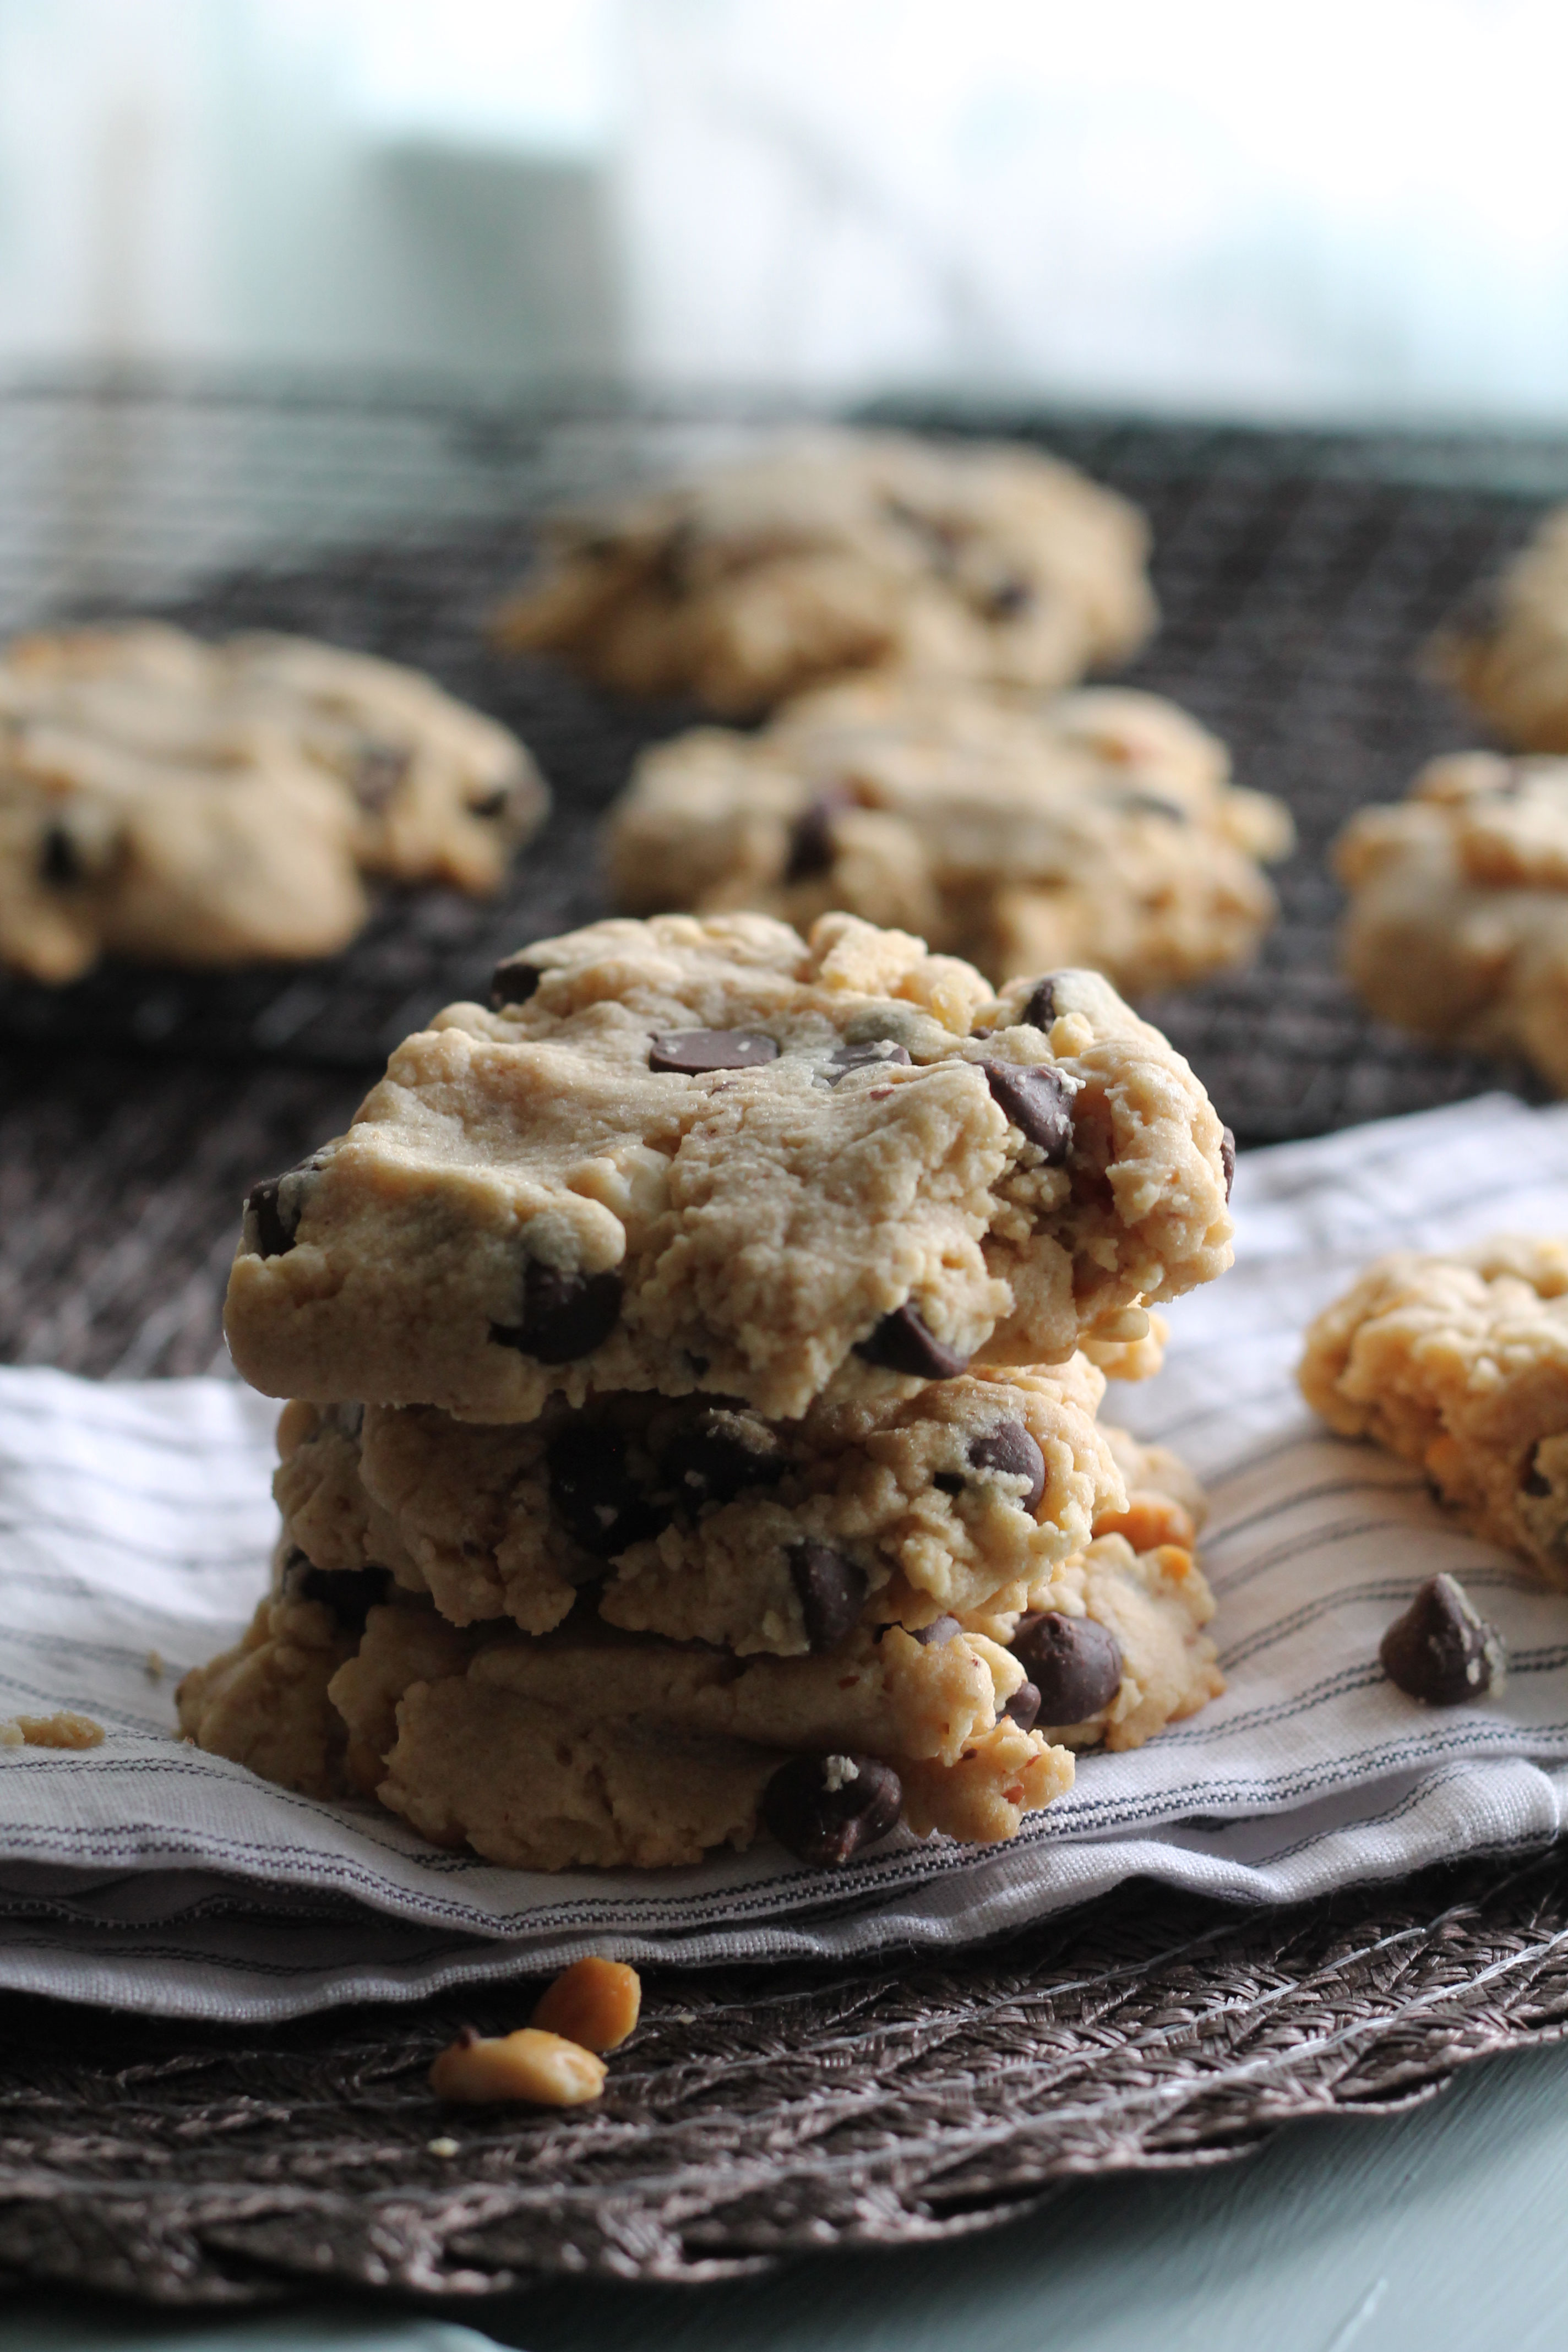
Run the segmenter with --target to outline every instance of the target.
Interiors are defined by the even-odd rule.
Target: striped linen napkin
[[[1076,1789],[1001,1849],[900,1838],[829,1880],[766,1845],[675,1873],[523,1874],[428,1847],[375,1802],[337,1806],[285,1793],[176,1739],[172,1692],[181,1672],[238,1635],[261,1587],[276,1521],[268,1490],[274,1406],[220,1379],[100,1385],[47,1370],[0,1370],[0,1716],[75,1707],[105,1725],[104,1744],[81,1753],[0,1747],[0,1984],[161,2011],[259,2021],[354,1999],[411,1997],[470,1978],[556,1966],[585,1949],[681,1963],[868,1952],[895,1943],[952,1947],[1092,1896],[1137,1874],[1231,1900],[1287,1902],[1473,1852],[1520,1849],[1557,1835],[1568,1803],[1568,1604],[1518,1562],[1447,1525],[1409,1465],[1328,1435],[1301,1404],[1291,1376],[1305,1323],[1373,1254],[1394,1245],[1439,1247],[1501,1230],[1568,1232],[1568,1106],[1540,1112],[1500,1096],[1246,1156],[1237,1174],[1237,1265],[1224,1280],[1176,1307],[1167,1369],[1145,1388],[1112,1389],[1107,1412],[1181,1451],[1211,1487],[1214,1511],[1204,1542],[1227,1696],[1138,1752],[1080,1758]],[[1513,1667],[1501,1696],[1445,1712],[1418,1708],[1382,1677],[1376,1643],[1418,1582],[1439,1569],[1457,1572],[1508,1638]]]

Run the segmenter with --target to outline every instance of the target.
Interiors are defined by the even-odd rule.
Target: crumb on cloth
[[[59,1710],[47,1716],[21,1715],[0,1720],[0,1747],[14,1748],[23,1745],[65,1750],[82,1750],[101,1745],[105,1736],[103,1727],[93,1718],[71,1710]]]

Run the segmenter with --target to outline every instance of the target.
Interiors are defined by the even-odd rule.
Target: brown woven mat
[[[437,2107],[425,2086],[429,2060],[464,2018],[494,2031],[525,2021],[531,1988],[244,2032],[62,2011],[34,2000],[0,2002],[0,2270],[169,2302],[233,2304],[323,2283],[467,2299],[552,2274],[699,2282],[763,2267],[794,2250],[909,2242],[965,2233],[1028,2210],[1071,2176],[1213,2162],[1247,2153],[1289,2119],[1394,2109],[1427,2098],[1471,2059],[1560,2038],[1568,2021],[1568,1865],[1559,1854],[1473,1868],[1281,1913],[1239,1915],[1133,1885],[1090,1910],[959,1959],[650,1975],[644,2025],[613,2062],[604,2101],[569,2115]]]

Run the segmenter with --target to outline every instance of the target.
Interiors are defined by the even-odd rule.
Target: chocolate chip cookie
[[[1072,971],[1010,982],[998,997],[971,966],[845,915],[822,918],[808,941],[771,918],[742,916],[605,922],[526,950],[497,971],[493,1007],[454,1005],[400,1047],[349,1130],[293,1171],[253,1187],[229,1287],[226,1327],[237,1366],[263,1392],[326,1403],[425,1404],[489,1424],[535,1419],[551,1397],[632,1390],[731,1398],[776,1421],[862,1395],[905,1395],[969,1367],[1063,1363],[1082,1341],[1135,1342],[1147,1328],[1146,1306],[1215,1277],[1230,1261],[1226,1136],[1188,1066],[1095,974]]]
[[[1005,706],[972,689],[894,676],[828,688],[788,704],[758,735],[700,728],[645,752],[608,827],[612,890],[627,912],[686,906],[705,913],[752,907],[804,928],[831,908],[920,932],[935,948],[967,957],[995,981],[1060,965],[1091,965],[1132,994],[1179,985],[1249,956],[1277,910],[1259,863],[1289,853],[1293,830],[1281,803],[1230,785],[1226,748],[1173,705],[1131,690],[1086,689],[1034,709]]]
[[[819,679],[879,666],[1014,688],[1054,688],[1131,656],[1152,629],[1155,611],[1144,572],[1147,530],[1136,509],[1065,465],[1021,445],[931,442],[896,433],[818,430],[786,437],[694,479],[553,527],[540,572],[499,614],[496,635],[507,648],[561,652],[605,685],[641,696],[689,692],[724,715],[756,713]]]
[[[73,980],[105,952],[195,966],[318,956],[344,947],[369,912],[362,876],[443,883],[478,893],[499,886],[513,851],[542,820],[548,796],[529,755],[504,728],[458,703],[420,675],[368,656],[291,637],[252,634],[210,646],[170,626],[142,623],[54,633],[16,640],[0,658],[0,961],[50,983]]]
[[[1334,861],[1351,896],[1341,940],[1346,972],[1373,1013],[1411,1030],[1478,1052],[1523,1055],[1558,1092],[1568,1093],[1568,761],[1473,752],[1439,759],[1423,770],[1404,803],[1360,811],[1339,838]]]
[[[1423,1468],[1439,1500],[1473,1531],[1531,1559],[1552,1582],[1568,1588],[1568,1241],[1505,1236],[1448,1255],[1396,1252],[1375,1262],[1353,1286],[1310,1325],[1299,1377],[1306,1400],[1343,1436],[1370,1436]]]
[[[1467,696],[1509,743],[1527,751],[1568,752],[1568,508],[1559,507],[1546,515],[1531,542],[1496,581],[1485,583],[1440,632],[1434,644],[1435,667]]]
[[[1105,1382],[1080,1356],[1057,1370],[959,1375],[914,1394],[816,1407],[798,1422],[769,1422],[741,1404],[638,1395],[595,1397],[576,1412],[555,1399],[536,1422],[491,1427],[461,1423],[430,1408],[288,1406],[280,1423],[277,1492],[286,1543],[331,1573],[380,1565],[459,1626],[506,1617],[531,1634],[551,1631],[577,1605],[626,1630],[783,1655],[830,1649],[859,1622],[921,1625],[986,1604],[1001,1589],[1035,1584],[1129,1508],[1112,1442],[1093,1419]]]

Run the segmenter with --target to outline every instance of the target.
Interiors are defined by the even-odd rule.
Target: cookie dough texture
[[[1249,956],[1278,909],[1259,863],[1287,855],[1294,835],[1281,803],[1231,785],[1226,748],[1173,704],[1132,690],[1084,689],[1037,708],[1009,707],[968,687],[883,676],[821,689],[787,705],[759,735],[701,728],[645,752],[610,823],[607,855],[616,902],[632,914],[680,906],[709,914],[752,907],[805,928],[832,908],[920,933],[935,948],[968,958],[996,981],[1065,965],[1092,965],[1133,995],[1179,985]]]
[[[1472,1531],[1526,1557],[1553,1583],[1568,1589],[1568,1241],[1502,1236],[1453,1255],[1395,1253],[1379,1260],[1310,1328],[1299,1378],[1307,1401],[1344,1436],[1371,1437],[1422,1467],[1439,1496]]]
[[[535,1640],[492,1618],[458,1626],[364,1556],[389,1530],[343,1507],[359,1479],[344,1420],[292,1410],[280,1431],[280,1489],[301,1498],[292,1524],[314,1541],[325,1569],[284,1542],[269,1595],[239,1646],[184,1677],[177,1696],[185,1736],[287,1786],[319,1797],[374,1793],[428,1838],[522,1868],[691,1863],[714,1846],[750,1844],[768,1780],[792,1754],[872,1753],[899,1771],[908,1827],[983,1843],[1004,1839],[1072,1784],[1071,1750],[1097,1744],[1128,1749],[1202,1706],[1223,1686],[1206,1633],[1213,1600],[1189,1549],[1163,1539],[1141,1553],[1125,1534],[1101,1532],[1065,1559],[1057,1536],[1042,1549],[1010,1547],[994,1566],[1023,1570],[962,1618],[915,1606],[909,1625],[889,1617],[893,1585],[826,1654],[746,1654],[709,1643],[650,1638],[595,1618],[586,1594],[567,1623]],[[1044,1609],[1092,1619],[1114,1634],[1123,1660],[1120,1687],[1095,1717],[1068,1726],[1020,1725],[1005,1710],[1025,1696],[1025,1670],[1007,1646],[1026,1616]],[[1126,1521],[1129,1509],[1180,1511],[1179,1489],[1201,1518],[1203,1497],[1176,1457],[1114,1431],[1110,1439],[1137,1486],[1106,1493],[1097,1526]],[[314,1454],[308,1495],[300,1482],[302,1457]]]
[[[256,634],[209,646],[171,626],[142,623],[38,635],[14,641],[0,658],[0,961],[48,983],[71,981],[106,952],[198,966],[333,953],[353,939],[368,914],[363,876],[488,891],[499,886],[512,853],[543,818],[548,796],[527,751],[503,727],[457,702],[415,671],[302,639]]]
[[[1568,507],[1549,511],[1531,542],[1495,583],[1488,583],[1438,635],[1434,649],[1436,669],[1468,698],[1508,743],[1526,751],[1568,752]]]
[[[763,916],[607,921],[536,946],[510,964],[500,1011],[458,1003],[399,1048],[345,1136],[252,1200],[230,1282],[226,1327],[237,1366],[263,1392],[320,1403],[428,1404],[486,1423],[533,1420],[557,1393],[580,1406],[592,1390],[722,1394],[773,1418],[799,1418],[821,1397],[913,1393],[918,1381],[983,1365],[1062,1363],[1083,1339],[1137,1340],[1145,1307],[1217,1276],[1231,1259],[1222,1128],[1188,1066],[1096,975],[1073,971],[993,992],[971,966],[843,915],[819,919],[808,940]],[[680,1041],[720,1031],[750,1063],[691,1072]]]
[[[1341,941],[1346,972],[1373,1012],[1415,1032],[1483,1053],[1523,1055],[1561,1093],[1568,1093],[1568,761],[1471,752],[1437,760],[1423,770],[1404,803],[1360,811],[1339,838],[1334,861],[1351,897]]]
[[[460,1627],[507,1617],[531,1634],[552,1631],[581,1598],[609,1625],[754,1654],[801,1654],[817,1645],[796,1567],[802,1546],[823,1546],[849,1570],[849,1619],[921,1626],[987,1602],[1001,1588],[1037,1583],[1129,1507],[1110,1436],[1094,1420],[1104,1381],[1081,1357],[1055,1370],[969,1375],[924,1386],[915,1396],[817,1406],[800,1422],[768,1423],[745,1410],[646,1395],[595,1399],[577,1414],[555,1403],[536,1422],[489,1428],[460,1423],[429,1408],[287,1408],[280,1423],[277,1492],[287,1543],[333,1573],[380,1564]]]
[[[1148,530],[1136,509],[1065,465],[1021,446],[977,442],[937,444],[898,434],[822,430],[785,437],[691,480],[556,526],[540,572],[497,617],[503,646],[563,653],[607,686],[641,696],[689,692],[723,715],[753,715],[819,679],[879,666],[1019,689],[1052,688],[1131,656],[1156,618],[1144,569]]]

